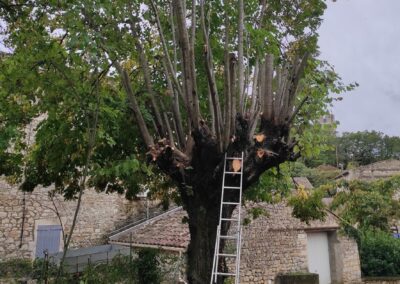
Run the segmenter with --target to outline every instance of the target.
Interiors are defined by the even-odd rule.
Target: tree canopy
[[[139,189],[139,185],[155,174],[162,174],[175,184],[181,201],[188,213],[191,240],[188,251],[188,279],[190,283],[207,283],[210,274],[220,198],[224,153],[234,156],[244,151],[244,191],[256,182],[262,173],[286,161],[319,153],[325,140],[317,120],[326,113],[333,94],[352,89],[354,85],[342,85],[339,77],[328,63],[318,58],[317,32],[326,6],[323,0],[219,1],[150,0],[146,1],[26,1],[0,2],[0,13],[7,26],[7,45],[12,51],[0,61],[0,171],[16,182],[21,181],[23,190],[33,190],[37,185],[53,185],[67,197],[73,198],[87,183],[100,190],[126,192],[132,197]],[[40,122],[34,127],[36,135],[33,143],[27,143],[27,129],[35,119]],[[233,207],[226,210],[228,215],[234,211]],[[228,222],[221,231],[228,231]]]
[[[382,132],[372,131],[344,132],[340,136],[333,132],[326,132],[326,147],[321,152],[319,156],[306,160],[306,165],[315,166],[323,164],[328,164],[337,166],[338,164],[343,166],[343,168],[365,165],[376,162],[388,159],[400,159],[400,137],[383,134]]]

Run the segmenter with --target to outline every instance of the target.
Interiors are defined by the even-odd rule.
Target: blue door
[[[50,253],[54,253],[59,252],[60,246],[61,226],[59,225],[39,225],[37,231],[36,251],[35,256],[37,258],[43,258],[44,256],[44,251],[47,250],[49,254]]]

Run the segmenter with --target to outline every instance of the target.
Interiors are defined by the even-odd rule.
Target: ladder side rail
[[[224,194],[225,180],[226,164],[227,156],[225,152],[224,166],[223,173],[222,189],[221,194],[220,211],[219,222],[220,228],[222,225],[221,220],[223,212],[223,206]]]
[[[236,275],[235,284],[240,284],[240,265],[241,249],[241,245],[242,239],[241,241],[242,232],[242,228],[240,227],[238,243],[237,244],[238,248],[237,252],[238,254],[236,266]]]
[[[236,263],[236,276],[235,283],[237,284],[241,283],[239,282],[240,276],[240,264],[241,244],[242,231],[241,222],[241,211],[242,195],[243,181],[244,161],[244,152],[242,152],[241,167],[240,186],[240,190],[238,212],[238,221],[239,219],[238,226],[238,239],[236,244],[237,246],[237,251],[236,249],[237,254]]]
[[[217,255],[217,244],[219,241],[219,233],[218,235],[219,228],[219,224],[217,227],[216,239],[214,249],[214,254],[213,261],[212,272],[210,284],[215,283],[214,278],[215,273],[216,271],[215,266]]]
[[[222,187],[221,196],[220,209],[219,220],[219,224],[217,228],[217,233],[216,237],[215,250],[214,259],[215,265],[213,264],[214,271],[212,273],[212,277],[211,281],[214,281],[215,284],[217,281],[218,273],[217,275],[218,269],[219,260],[220,238],[220,234],[222,223],[221,219],[222,219],[224,191],[225,182],[226,162],[227,158],[227,154],[225,152],[224,163],[223,174]]]
[[[218,264],[219,260],[218,255],[220,239],[220,227],[218,224],[217,231],[216,239],[217,239],[215,246],[215,250],[213,267],[211,283],[215,283],[217,282],[218,272]]]

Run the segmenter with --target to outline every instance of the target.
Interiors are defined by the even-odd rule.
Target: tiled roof
[[[172,250],[177,249],[185,250],[189,243],[190,237],[188,225],[181,220],[188,214],[180,207],[169,212],[165,213],[146,222],[122,232],[110,238],[110,243],[127,244],[132,243],[133,246],[154,246]],[[243,231],[251,231],[253,227],[258,227],[260,226],[266,230],[286,230],[329,230],[339,228],[337,220],[332,214],[328,214],[325,221],[313,221],[308,225],[295,218],[291,214],[293,209],[283,203],[276,204],[258,203],[249,203],[247,207],[243,207],[243,217],[246,217],[248,210],[253,207],[262,207],[267,211],[267,216],[261,216],[252,221],[249,225],[243,227]]]
[[[294,183],[295,183],[296,187],[300,186],[304,186],[305,189],[312,189],[313,187],[313,186],[307,178],[308,177],[294,177],[292,178]]]
[[[131,228],[116,235],[110,238],[110,243],[124,243],[129,244],[130,242],[134,245],[145,245],[186,249],[188,245],[190,237],[189,232],[188,225],[182,222],[183,218],[187,215],[185,211],[180,207],[153,218],[148,221]]]

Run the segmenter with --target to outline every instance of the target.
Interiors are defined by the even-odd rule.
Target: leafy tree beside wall
[[[331,205],[331,209],[335,211],[340,217],[345,231],[357,239],[360,254],[361,266],[363,275],[368,276],[400,276],[400,239],[395,239],[392,234],[391,227],[400,221],[400,201],[394,197],[398,192],[400,188],[400,175],[386,180],[380,180],[372,182],[353,181],[347,182],[341,182],[332,187],[326,185],[319,189],[327,190],[333,194],[337,187],[342,190],[334,195],[334,199]]]

